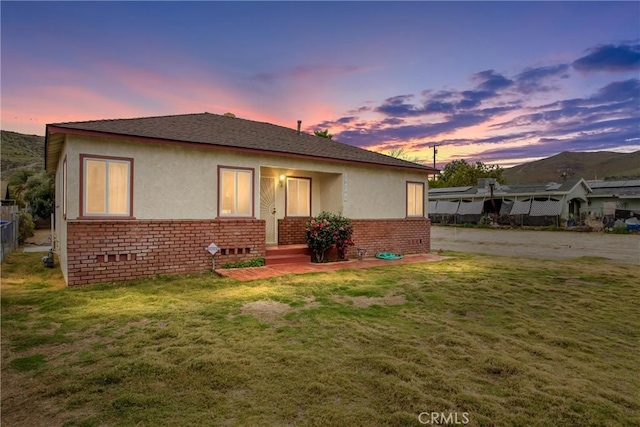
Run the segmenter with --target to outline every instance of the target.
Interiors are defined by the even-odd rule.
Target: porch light
[[[285,180],[285,176],[286,175],[282,174],[279,177],[280,185],[282,188]]]

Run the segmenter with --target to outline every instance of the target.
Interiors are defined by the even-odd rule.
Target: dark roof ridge
[[[218,114],[205,112],[197,113],[152,116],[135,118],[94,120],[77,122],[64,122],[48,124],[46,128],[55,127],[102,134],[136,137],[160,140],[205,144],[215,146],[303,156],[328,160],[352,162],[419,170],[431,173],[435,170],[428,166],[397,158],[351,145],[335,140],[323,138],[280,125]],[[228,126],[233,120],[238,120],[238,126]]]
[[[212,113],[206,112],[201,113],[186,113],[180,114],[158,115],[150,116],[130,117],[126,117],[103,119],[97,119],[77,121],[59,122],[47,124],[50,126],[58,126],[72,124],[78,124],[100,122],[128,121],[147,119],[169,118],[173,117],[196,116],[208,114],[220,116],[225,116],[222,114],[220,115]]]

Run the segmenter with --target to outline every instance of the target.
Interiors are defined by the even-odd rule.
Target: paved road
[[[524,230],[480,229],[433,226],[431,230],[431,248],[433,252],[440,249],[467,252],[476,252],[507,256],[519,256],[546,259],[575,258],[583,256],[605,257],[617,262],[627,264],[640,265],[640,235],[618,235],[598,233],[572,232],[559,232]]]

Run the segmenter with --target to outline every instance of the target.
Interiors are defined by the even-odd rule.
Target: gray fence
[[[19,221],[18,206],[2,206],[0,214],[0,237],[1,241],[0,250],[0,261],[4,261],[6,255],[10,253],[18,247],[19,227]]]

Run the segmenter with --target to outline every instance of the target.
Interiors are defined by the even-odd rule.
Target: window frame
[[[231,219],[235,218],[248,219],[255,219],[255,168],[218,165],[217,176],[217,187],[218,191],[217,198],[217,217],[221,219]],[[236,214],[228,215],[222,213],[222,171],[244,172],[249,171],[251,176],[250,179],[250,211],[249,215],[240,215]],[[236,189],[236,207],[237,205],[237,187]],[[236,183],[237,181],[237,174],[236,176]]]
[[[424,182],[408,181],[406,183],[406,204],[405,202],[406,216],[408,218],[425,218],[425,191],[426,187]],[[421,207],[421,214],[409,214],[409,200],[410,188],[413,186],[418,187],[418,186],[422,187],[422,200],[420,205]],[[414,210],[418,204],[414,202]],[[414,200],[415,198],[415,189],[414,191]]]
[[[80,172],[79,205],[80,214],[78,218],[81,219],[102,220],[123,219],[136,219],[133,215],[134,203],[133,205],[134,195],[134,158],[87,154],[79,154],[80,161],[79,168]],[[124,214],[115,214],[105,213],[95,214],[87,213],[85,204],[86,178],[86,160],[104,161],[108,167],[109,162],[128,163],[129,174],[128,175],[128,212]],[[108,195],[108,180],[105,187]],[[106,207],[108,211],[108,203]]]
[[[288,176],[287,175],[285,185],[285,217],[289,217],[306,218],[311,217],[312,213],[312,178],[308,177]],[[308,205],[309,215],[294,215],[290,214],[289,209],[289,184],[290,180],[308,181],[309,185],[309,192]]]

